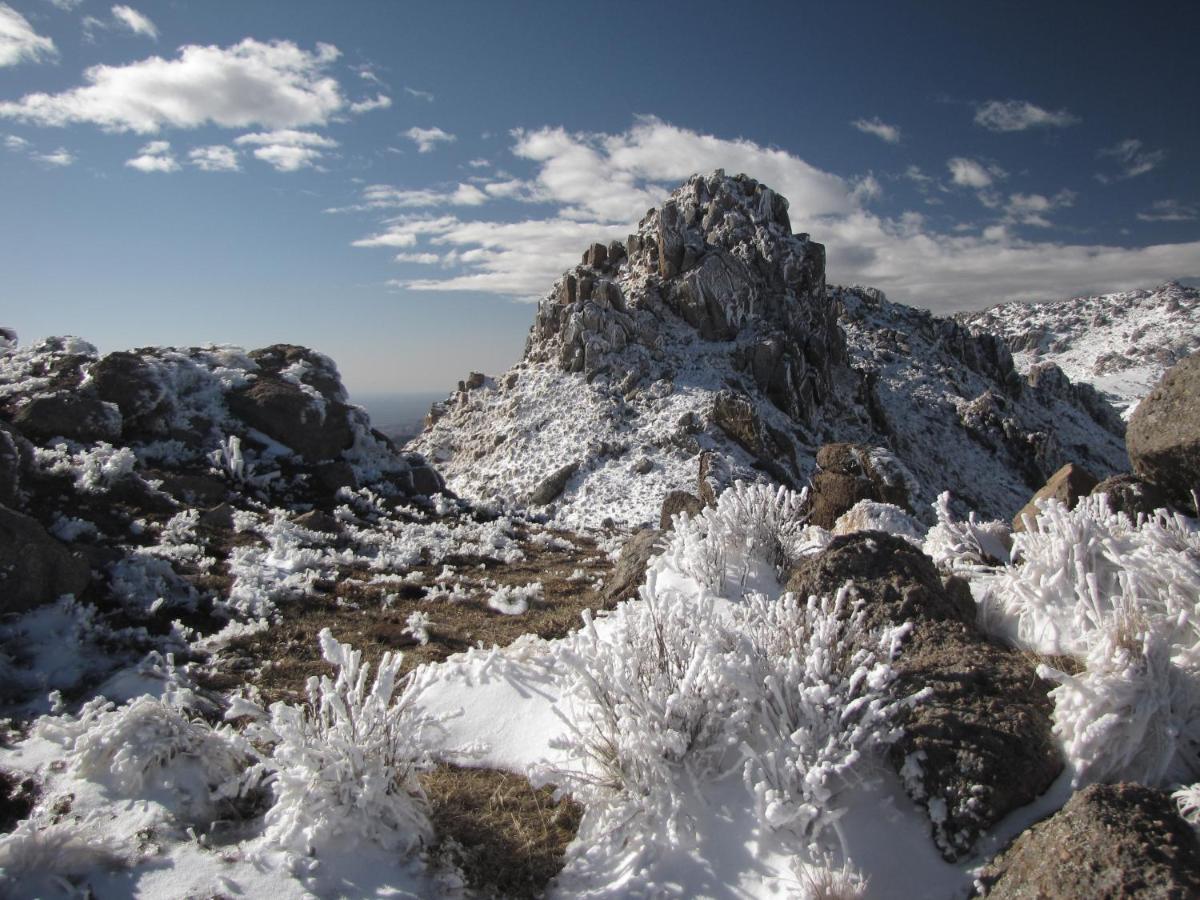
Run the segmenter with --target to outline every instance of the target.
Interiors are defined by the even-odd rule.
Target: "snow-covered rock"
[[[410,445],[435,461],[456,493],[475,499],[517,505],[544,499],[557,522],[572,527],[595,525],[608,518],[631,525],[654,523],[670,490],[694,490],[700,454],[710,450],[710,476],[719,488],[741,478],[801,487],[813,472],[816,449],[832,441],[851,441],[889,449],[916,478],[909,497],[922,516],[941,490],[949,489],[986,514],[1010,517],[1062,463],[1079,460],[1102,476],[1127,468],[1119,419],[1100,398],[1053,377],[1031,386],[1013,368],[1011,356],[998,337],[972,335],[964,326],[894,303],[870,289],[826,289],[823,246],[791,230],[785,198],[747,176],[696,175],[644,218],[625,242],[589,248],[581,264],[563,275],[540,303],[522,361],[496,379],[473,378],[431,411],[425,431]]]
[[[1136,406],[1172,365],[1200,349],[1200,290],[1169,281],[1153,289],[1050,301],[1005,303],[980,312],[959,315],[959,320],[973,331],[998,334],[1007,341],[1019,371],[1026,372],[1037,363],[1053,362],[1074,382],[1089,382],[1128,419]]]

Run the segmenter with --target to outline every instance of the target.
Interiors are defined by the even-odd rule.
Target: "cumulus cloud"
[[[450,143],[457,140],[456,135],[448,133],[439,127],[426,128],[412,127],[404,134],[417,145],[419,153],[428,153],[433,151],[439,143]]]
[[[392,101],[389,96],[382,94],[377,94],[375,98],[352,103],[349,108],[352,113],[359,114],[379,109],[384,109],[388,108],[392,105]]]
[[[1158,166],[1166,157],[1166,150],[1147,150],[1141,140],[1130,138],[1098,151],[1097,155],[1102,158],[1106,157],[1115,160],[1120,169],[1119,174],[1112,176],[1101,173],[1095,177],[1103,183],[1132,178],[1148,173]]]
[[[52,39],[38,35],[25,17],[7,4],[0,3],[0,67],[15,65],[24,62],[36,62],[53,57],[58,53]]]
[[[1050,111],[1027,101],[1010,100],[1004,101],[992,100],[979,105],[976,109],[974,120],[976,124],[995,132],[1013,132],[1022,131],[1037,127],[1066,127],[1079,123],[1080,119],[1066,110]]]
[[[181,48],[176,59],[166,60],[157,56],[120,66],[97,65],[85,71],[86,84],[57,94],[32,93],[15,102],[0,102],[0,116],[48,126],[89,123],[114,132],[154,133],[163,127],[194,128],[209,124],[232,128],[261,126],[279,128],[323,124],[345,105],[337,81],[325,71],[339,55],[337,48],[319,43],[314,51],[305,51],[289,41],[262,42],[247,39],[230,47],[189,45]]]
[[[991,198],[998,218],[979,235],[969,231],[940,232],[915,211],[886,218],[863,208],[872,193],[870,176],[848,180],[823,171],[787,152],[682,129],[655,119],[639,119],[630,130],[615,134],[577,134],[556,127],[513,132],[513,153],[534,166],[528,177],[476,182],[479,189],[492,198],[505,194],[529,204],[530,215],[515,223],[482,216],[487,205],[456,210],[454,215],[402,214],[385,220],[377,230],[354,242],[356,247],[398,250],[408,263],[436,255],[445,275],[392,281],[399,288],[427,291],[476,291],[526,299],[539,298],[590,242],[624,238],[649,206],[658,205],[673,187],[692,173],[718,169],[752,174],[789,198],[793,228],[810,232],[827,247],[830,282],[877,285],[897,300],[944,311],[980,307],[1010,299],[1048,298],[1125,289],[1173,278],[1200,278],[1200,242],[1134,247],[1023,240],[1008,226],[1049,224],[1048,215],[1075,202],[1074,194],[992,193],[967,183]],[[377,210],[400,209],[409,196],[385,185],[363,191]],[[973,160],[992,185],[1004,172]],[[431,191],[440,206],[451,190]],[[910,177],[932,180],[915,170]]]
[[[190,163],[203,171],[216,172],[238,171],[240,167],[236,150],[224,145],[211,145],[192,149],[188,154]]]
[[[152,141],[143,146],[139,151],[139,155],[126,161],[125,165],[145,173],[169,173],[179,170],[179,165],[171,151],[171,144],[167,141]]]
[[[877,117],[869,119],[857,119],[851,123],[853,127],[862,132],[873,135],[888,143],[896,144],[902,139],[900,129],[896,126],[886,124]]]
[[[982,189],[990,187],[996,179],[1004,177],[1004,172],[993,166],[987,166],[973,159],[961,157],[953,157],[946,162],[954,184],[960,186],[978,189]]]
[[[1182,203],[1175,199],[1164,199],[1153,203],[1149,209],[1138,213],[1137,218],[1142,221],[1153,222],[1173,222],[1194,221],[1200,217],[1200,210],[1197,206]]]
[[[269,164],[281,172],[292,172],[316,166],[328,150],[338,147],[338,142],[329,137],[312,132],[289,129],[282,129],[264,133],[253,133],[240,136],[233,142],[240,146],[254,146],[253,155],[258,159]]]
[[[147,16],[127,5],[114,5],[111,10],[114,20],[121,26],[136,34],[145,36],[157,41],[158,37],[158,29]]]

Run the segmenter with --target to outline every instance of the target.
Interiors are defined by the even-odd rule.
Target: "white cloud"
[[[417,144],[419,153],[428,153],[434,150],[438,143],[448,143],[456,141],[457,137],[438,127],[426,128],[412,127],[404,135]]]
[[[850,195],[854,202],[859,205],[865,205],[882,196],[882,187],[873,174],[869,174],[856,180]]]
[[[397,253],[394,258],[396,262],[428,265],[435,264],[441,261],[441,257],[435,253]]]
[[[57,51],[53,41],[49,38],[38,35],[25,17],[7,4],[0,3],[0,67],[15,65],[25,61],[36,62],[56,56]]]
[[[119,24],[135,34],[143,35],[157,41],[158,37],[158,29],[148,17],[129,6],[123,5],[114,5],[111,11],[114,18]]]
[[[989,167],[973,159],[961,157],[955,157],[947,160],[947,166],[951,174],[953,183],[960,186],[978,189],[989,188],[997,177],[1003,177],[1003,172],[995,167]]]
[[[15,152],[23,150],[30,146],[29,141],[18,136],[9,134],[4,137],[4,144],[7,149]]]
[[[1036,127],[1064,127],[1074,125],[1081,121],[1078,117],[1065,110],[1049,111],[1027,101],[1010,100],[1006,101],[991,100],[978,106],[974,118],[975,123],[992,131],[999,132],[1009,132],[1022,131]]]
[[[359,114],[379,109],[384,109],[389,108],[392,104],[392,99],[388,96],[383,94],[379,94],[373,99],[369,99],[351,104],[349,108],[352,113]]]
[[[1103,183],[1108,183],[1113,180],[1122,180],[1145,174],[1157,167],[1166,157],[1166,150],[1146,150],[1140,140],[1131,138],[1119,142],[1111,147],[1100,149],[1097,154],[1100,157],[1113,158],[1121,168],[1121,172],[1116,176],[1100,174],[1095,177]]]
[[[862,132],[873,135],[888,143],[896,144],[901,140],[901,132],[897,126],[886,124],[877,117],[869,119],[858,119],[852,122],[852,126]]]
[[[181,168],[171,152],[171,144],[167,141],[152,141],[143,146],[139,151],[139,155],[126,161],[125,165],[145,173],[168,173],[176,171]]]
[[[1064,189],[1050,198],[1040,194],[1027,194],[1015,193],[1010,195],[1004,208],[1006,215],[1005,222],[1011,224],[1021,224],[1040,227],[1048,227],[1052,224],[1045,216],[1056,210],[1069,207],[1073,205],[1077,195],[1072,191]]]
[[[531,176],[479,184],[487,196],[510,195],[545,208],[545,214],[513,223],[469,216],[469,207],[444,216],[403,216],[385,221],[379,230],[354,242],[357,247],[399,250],[409,263],[426,254],[437,256],[446,276],[394,280],[398,288],[427,291],[476,291],[526,299],[541,297],[590,242],[624,238],[641,215],[688,175],[718,168],[751,174],[789,198],[792,226],[827,245],[830,282],[876,285],[898,300],[944,311],[980,307],[1010,299],[1070,296],[1158,283],[1167,278],[1200,278],[1200,242],[1142,247],[1124,247],[1021,240],[1007,226],[1031,223],[1075,201],[1072,193],[1049,195],[987,192],[1001,218],[978,235],[965,231],[940,232],[914,211],[888,218],[862,208],[871,190],[816,168],[796,156],[742,140],[728,140],[681,129],[654,119],[639,119],[630,130],[616,134],[574,134],[554,128],[515,132],[513,152],[535,165]],[[364,200],[374,196],[379,210],[398,205],[394,187],[364,190]],[[991,185],[1005,173],[977,163]],[[440,188],[429,195],[444,199],[454,192]],[[931,177],[915,170],[909,177]]]
[[[437,189],[400,189],[386,184],[375,184],[364,187],[362,191],[362,202],[349,206],[324,210],[330,213],[335,213],[381,209],[415,209],[445,206],[477,206],[489,201],[489,196],[477,187],[471,184],[461,183],[453,190]]]
[[[1194,221],[1200,217],[1200,210],[1197,206],[1182,203],[1174,199],[1164,199],[1153,203],[1150,209],[1137,214],[1137,218],[1142,221],[1152,222],[1159,221],[1171,222]]]
[[[480,158],[469,160],[468,165],[473,168],[485,168],[490,167],[491,163],[486,159]]]
[[[60,147],[53,151],[46,153],[35,152],[31,154],[31,158],[44,164],[56,167],[64,167],[72,165],[76,160],[75,156],[71,152],[65,148]]]
[[[82,4],[83,0],[48,0],[52,5],[61,10],[68,12],[72,11]]]
[[[281,172],[292,172],[316,166],[328,150],[338,147],[338,142],[326,136],[315,133],[290,129],[283,129],[270,132],[245,134],[235,139],[234,144],[254,146],[253,154],[256,158],[269,164]]]
[[[85,71],[86,84],[57,94],[33,93],[16,102],[0,102],[0,116],[53,127],[76,123],[93,123],[108,131],[153,133],[163,127],[194,128],[210,123],[229,128],[260,126],[276,128],[323,124],[345,105],[337,81],[324,72],[339,55],[337,48],[321,43],[310,53],[287,41],[264,43],[249,38],[228,48],[192,45],[181,48],[177,59],[165,60],[158,56],[121,66],[96,65]]]
[[[403,89],[405,93],[415,98],[424,100],[431,103],[434,102],[435,98],[433,94],[429,92],[420,90],[407,86],[406,85]]]
[[[237,153],[233,148],[222,145],[211,145],[192,149],[188,155],[190,163],[203,171],[213,172],[236,171],[240,169]]]

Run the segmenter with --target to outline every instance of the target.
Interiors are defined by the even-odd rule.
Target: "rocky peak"
[[[534,361],[556,360],[564,371],[595,375],[605,372],[640,373],[654,381],[663,360],[664,324],[672,318],[685,323],[695,340],[730,343],[730,357],[781,410],[805,422],[829,395],[832,368],[845,360],[845,339],[837,325],[837,312],[825,295],[825,248],[804,235],[791,234],[787,199],[746,175],[730,177],[719,170],[707,176],[694,176],[657,209],[651,209],[625,243],[595,244],[585,252],[581,264],[566,273],[541,303],[525,356]]]

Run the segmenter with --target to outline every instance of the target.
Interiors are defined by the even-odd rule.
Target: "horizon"
[[[302,343],[335,359],[352,397],[444,394],[471,370],[499,373],[519,359],[536,300],[593,240],[623,239],[640,216],[689,175],[718,168],[745,172],[789,197],[792,227],[828,247],[830,282],[878,287],[894,300],[946,313],[1015,300],[1048,300],[1200,280],[1200,182],[1195,151],[1200,126],[1186,104],[1200,89],[1188,51],[1200,10],[1164,4],[1138,13],[1118,4],[928,4],[914,10],[861,2],[834,9],[757,4],[758,29],[709,2],[684,17],[677,6],[530,6],[534,28],[505,8],[480,5],[407,6],[371,1],[345,11],[313,4],[111,5],[90,0],[28,0],[0,3],[0,182],[8,201],[0,215],[0,236],[11,255],[0,310],[23,344],[53,334],[76,334],[106,351],[149,345]]]

